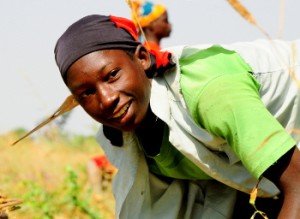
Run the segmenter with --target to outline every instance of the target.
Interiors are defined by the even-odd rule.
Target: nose
[[[113,89],[113,87],[108,84],[99,84],[97,87],[97,93],[99,104],[100,109],[105,111],[112,110],[115,108],[118,102],[119,96],[118,97],[118,92]]]

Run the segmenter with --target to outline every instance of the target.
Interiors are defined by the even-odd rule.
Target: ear
[[[149,51],[142,45],[140,45],[142,44],[138,45],[134,54],[134,55],[141,64],[143,67],[145,71],[150,68],[151,64],[151,60]]]

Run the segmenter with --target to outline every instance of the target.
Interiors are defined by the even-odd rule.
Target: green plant
[[[41,186],[34,182],[28,181],[24,182],[23,183],[23,184],[27,192],[24,193],[22,198],[24,201],[24,206],[26,211],[32,211],[37,217],[38,218],[49,219],[53,219],[54,217],[58,212],[58,211],[54,206],[53,201],[54,201],[57,194],[56,192],[50,192],[42,188]]]
[[[66,170],[68,174],[66,178],[65,177],[65,182],[66,198],[64,202],[67,206],[68,204],[72,209],[74,211],[78,210],[87,215],[92,219],[101,219],[102,215],[97,212],[90,207],[89,204],[90,197],[90,193],[86,193],[86,196],[83,198],[80,193],[82,188],[80,188],[80,186],[78,182],[78,178],[77,174],[69,165],[66,169]]]

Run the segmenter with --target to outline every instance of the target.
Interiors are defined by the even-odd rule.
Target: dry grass
[[[227,0],[227,1],[233,8],[234,9],[246,20],[250,23],[258,28],[266,37],[267,38],[271,40],[271,38],[267,32],[262,26],[258,24],[255,18],[245,6],[238,0]]]
[[[69,95],[62,104],[51,116],[24,135],[20,138],[20,136],[18,139],[11,143],[13,145],[17,144],[19,142],[28,136],[29,136],[52,121],[56,118],[70,111],[79,105],[77,101],[75,99],[73,95]]]

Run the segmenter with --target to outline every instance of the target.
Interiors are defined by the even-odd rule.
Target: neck
[[[157,45],[161,45],[160,44],[162,38],[158,37],[153,33],[150,31],[145,31],[145,36],[147,41],[155,42]]]
[[[163,121],[161,120],[149,109],[145,119],[142,124],[141,127],[136,130],[136,134],[144,150],[147,155],[153,156],[157,155],[160,151],[160,149],[162,142],[163,135],[164,125]]]

